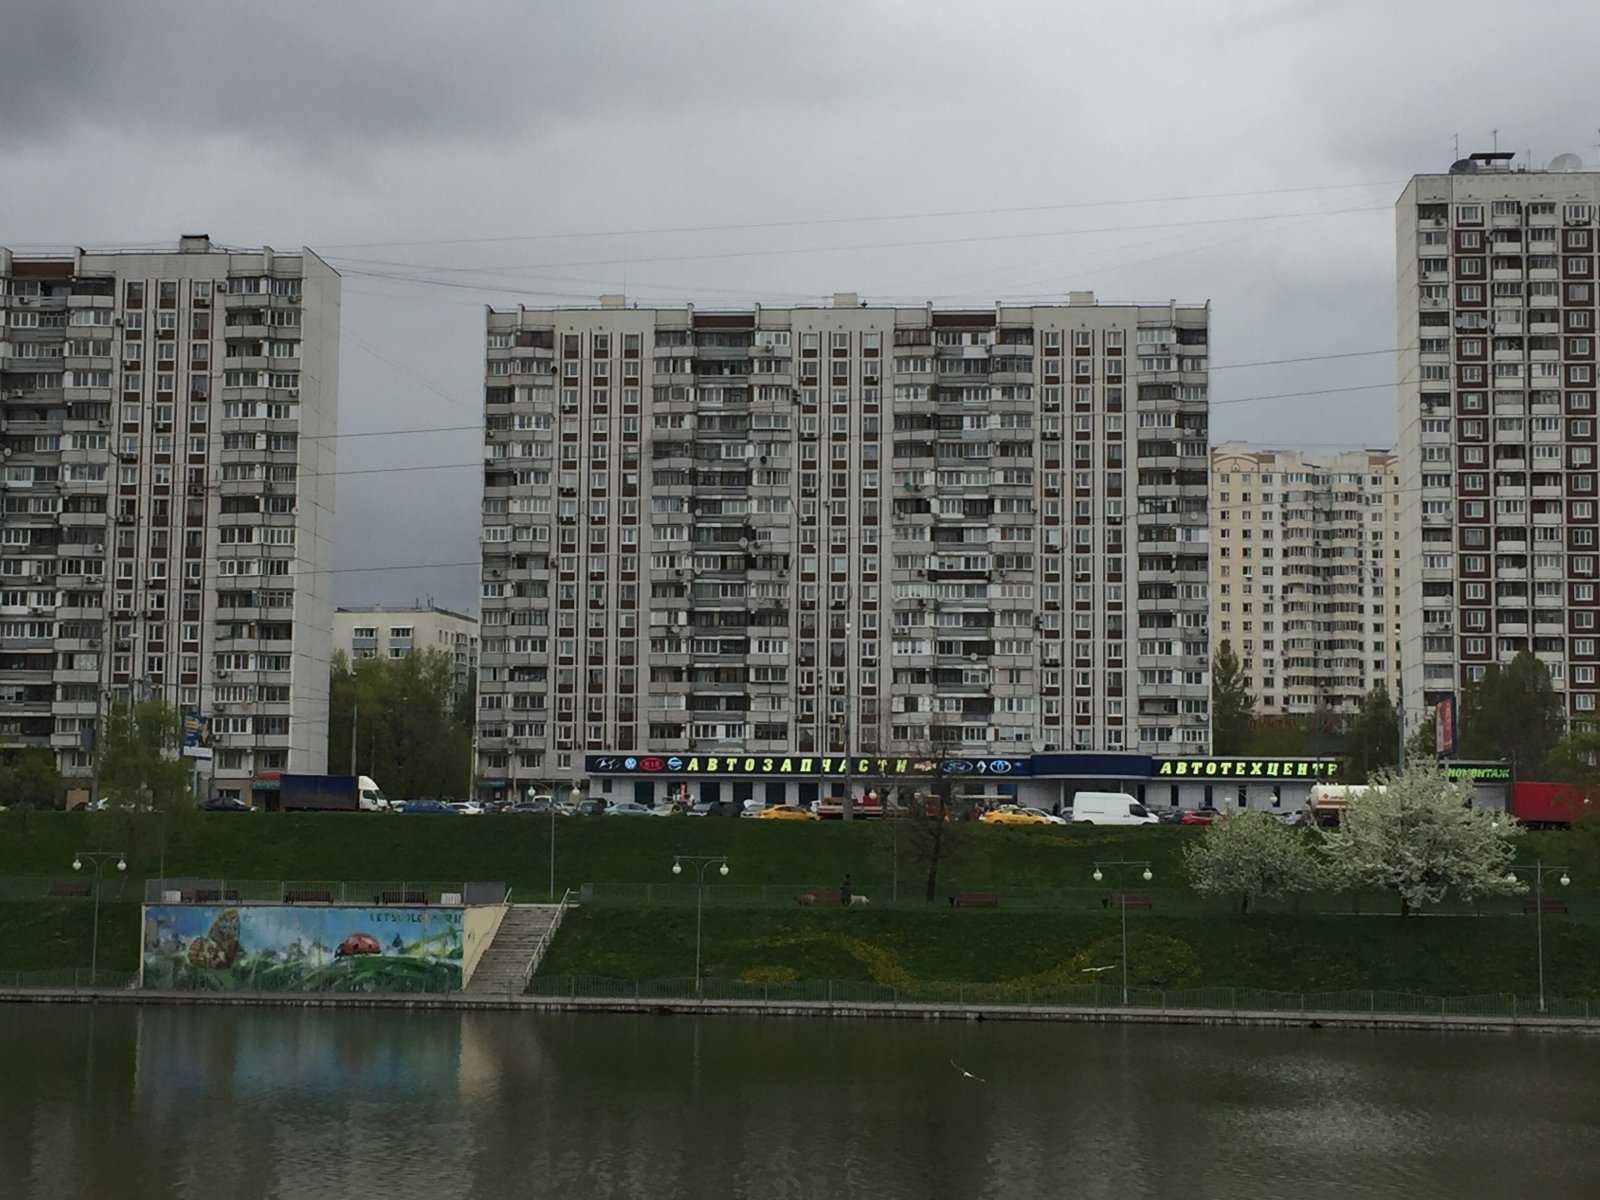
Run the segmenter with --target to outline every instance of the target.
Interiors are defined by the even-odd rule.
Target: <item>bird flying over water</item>
[[[978,1082],[983,1083],[987,1082],[986,1079],[977,1076],[961,1067],[951,1058],[950,1065],[961,1074],[964,1078]]]

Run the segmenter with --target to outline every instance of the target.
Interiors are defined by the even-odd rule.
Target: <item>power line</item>
[[[1339,215],[1368,212],[1392,212],[1392,205],[1379,205],[1310,212],[1251,215],[1129,225],[965,236],[961,237],[837,245],[722,251],[685,254],[514,264],[501,270],[524,270],[592,266],[632,266],[666,262],[705,261],[755,257],[784,256],[1017,241],[1206,226]],[[370,266],[391,266],[438,273],[493,275],[495,269],[433,265],[332,256],[332,261]],[[401,276],[341,267],[342,272],[384,278],[405,279]],[[417,282],[444,283],[422,277]]]
[[[1211,365],[1203,369],[1210,371],[1276,366],[1403,353],[1409,348],[1397,347],[1379,349],[1293,357],[1270,360]],[[473,425],[460,425],[352,431],[321,435],[300,435],[300,440],[309,441],[369,437],[418,435],[440,433],[485,431],[487,427],[481,423]],[[1274,397],[1248,397],[1232,399],[1210,400],[1210,404],[1227,404]],[[1317,395],[1321,392],[1285,393],[1282,396]],[[451,401],[465,405],[467,402],[446,396]],[[1398,384],[1375,384],[1370,387],[1394,386]],[[383,358],[384,362],[399,367],[390,360]]]
[[[1178,203],[1272,195],[1280,195],[1404,185],[1405,180],[1381,180],[1364,183],[1333,184],[1159,197],[1063,202],[1048,204],[833,217],[786,219],[777,221],[713,224],[709,225],[578,231],[436,239],[374,241],[354,243],[322,243],[329,249],[493,244],[511,242],[567,240],[614,237],[638,237],[803,227],[807,226],[889,222],[1021,214],[1052,211],[1162,203]]]

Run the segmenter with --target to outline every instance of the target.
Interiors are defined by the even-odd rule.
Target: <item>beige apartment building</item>
[[[949,310],[873,306],[841,293],[830,306],[719,311],[631,308],[618,296],[586,309],[490,311],[487,316],[479,774],[488,793],[581,776],[585,752],[779,755],[786,753],[1006,754],[1089,749],[1202,753],[1209,749],[1206,305],[1099,305],[1085,292],[1060,305]]]
[[[1510,154],[1485,152],[1460,161],[1443,173],[1416,175],[1396,203],[1402,554],[1405,574],[1401,627],[1403,695],[1414,721],[1426,705],[1459,692],[1490,665],[1527,649],[1546,664],[1570,714],[1593,716],[1600,691],[1597,580],[1596,345],[1596,214],[1600,204],[1600,172],[1582,170],[1576,155],[1562,155],[1546,170],[1509,169]]]
[[[246,798],[255,772],[325,770],[330,617],[328,568],[333,531],[340,295],[340,277],[313,253],[223,249],[204,236],[185,236],[174,252],[125,251],[30,255],[0,248],[0,683],[0,750],[48,745],[72,787],[89,787],[97,725],[111,703],[157,695],[212,722],[216,790]]]
[[[1323,454],[1226,442],[1211,451],[1211,625],[1214,642],[1229,641],[1242,666],[1260,715],[1293,715],[1324,708],[1353,713],[1365,694],[1382,682],[1395,697],[1399,685],[1400,508],[1399,475],[1394,454],[1383,450],[1361,450]]]
[[[478,656],[478,620],[470,615],[435,606],[378,606],[337,607],[333,615],[333,648],[353,661],[365,658],[401,658],[415,652],[435,651],[447,655],[453,662],[453,693],[458,697],[467,693]]]

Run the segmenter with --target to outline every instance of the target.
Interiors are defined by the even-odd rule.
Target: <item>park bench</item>
[[[1133,908],[1148,909],[1152,908],[1152,899],[1148,896],[1126,893],[1108,893],[1102,900],[1103,907],[1112,908]]]
[[[286,889],[283,895],[284,903],[332,903],[334,898],[331,890],[323,889]]]
[[[401,904],[423,905],[427,903],[426,892],[413,890],[391,890],[380,892],[374,901],[380,905]]]
[[[59,880],[51,883],[47,894],[52,897],[87,897],[91,895],[91,885],[88,881],[76,880]]]
[[[1537,912],[1550,913],[1569,913],[1569,904],[1564,900],[1548,897],[1537,899],[1533,897],[1528,897],[1523,900],[1523,913],[1528,916]]]
[[[836,889],[829,890],[813,889],[802,893],[796,897],[796,903],[803,906],[838,906],[840,902],[840,892]]]
[[[997,893],[984,891],[967,891],[958,893],[951,897],[951,907],[999,907],[999,898]]]

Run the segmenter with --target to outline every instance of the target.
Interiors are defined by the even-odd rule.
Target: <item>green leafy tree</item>
[[[1260,716],[1253,721],[1246,750],[1250,754],[1277,757],[1292,757],[1304,755],[1306,742],[1304,730],[1300,721],[1290,715]]]
[[[191,786],[191,763],[182,757],[182,714],[159,697],[134,704],[116,704],[108,714],[99,751],[99,785],[101,794],[115,806],[169,813],[188,806]]]
[[[1571,817],[1569,845],[1572,860],[1586,875],[1600,871],[1600,727],[1589,723],[1575,723],[1548,757],[1544,774],[1548,781],[1569,784],[1571,790],[1563,801]]]
[[[1396,711],[1384,684],[1380,683],[1363,698],[1358,713],[1350,724],[1344,745],[1348,782],[1363,783],[1375,772],[1396,767],[1399,744],[1399,735]]]
[[[1465,898],[1514,892],[1521,886],[1505,879],[1520,826],[1500,812],[1469,807],[1471,785],[1450,780],[1430,761],[1409,766],[1404,773],[1379,772],[1367,788],[1350,796],[1337,829],[1320,831],[1323,858],[1331,879],[1345,887],[1364,887],[1391,891],[1398,895],[1402,917],[1443,898],[1450,890]]]
[[[1509,759],[1514,763],[1519,778],[1539,778],[1547,759],[1565,733],[1565,713],[1545,665],[1524,650],[1505,666],[1490,664],[1481,680],[1467,686],[1463,694],[1459,746],[1460,757],[1468,759]]]
[[[1185,865],[1192,887],[1203,894],[1237,896],[1241,915],[1249,913],[1252,899],[1312,890],[1321,879],[1321,866],[1303,834],[1264,812],[1246,809],[1229,813],[1205,828],[1200,840],[1184,848]]]
[[[470,775],[471,727],[459,720],[461,707],[452,695],[453,661],[447,653],[431,650],[395,659],[360,659],[352,663],[340,653],[334,657],[330,681],[329,771],[356,772],[373,777],[391,799],[456,796],[466,791]],[[352,761],[352,732],[357,740]]]
[[[1430,713],[1406,738],[1406,762],[1432,762],[1436,756],[1436,726],[1434,716]]]
[[[99,749],[99,793],[115,808],[125,811],[127,826],[125,836],[131,848],[148,849],[148,840],[155,839],[160,875],[165,878],[165,855],[171,827],[195,813],[191,797],[193,763],[182,755],[182,712],[158,697],[133,704],[118,704],[108,714]]]
[[[1254,699],[1250,694],[1241,665],[1228,640],[1224,639],[1216,651],[1212,666],[1212,699],[1213,753],[1221,755],[1245,752],[1249,742],[1254,714]]]
[[[9,762],[0,763],[0,805],[9,808],[55,808],[60,802],[64,788],[63,780],[57,768],[54,754],[45,747],[30,747],[17,752]]]

